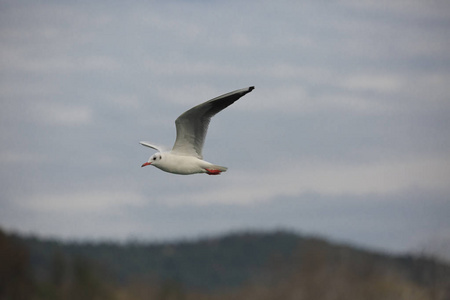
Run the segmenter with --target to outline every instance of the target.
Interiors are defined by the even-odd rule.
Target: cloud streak
[[[332,197],[347,195],[351,197],[377,194],[382,195],[395,194],[405,190],[415,189],[426,190],[434,190],[449,193],[448,180],[450,174],[449,157],[439,159],[434,158],[419,161],[412,159],[402,161],[378,162],[351,165],[341,163],[333,164],[314,161],[287,162],[280,167],[273,166],[269,168],[271,172],[264,172],[264,169],[259,169],[249,177],[248,171],[241,171],[237,174],[233,174],[233,178],[222,185],[204,189],[198,193],[194,192],[183,196],[174,194],[173,198],[165,197],[163,201],[176,205],[194,204],[199,205],[221,204],[252,205],[256,203],[271,201],[281,197],[300,197],[304,194],[312,193]]]

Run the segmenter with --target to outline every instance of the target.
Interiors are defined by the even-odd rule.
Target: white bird
[[[218,175],[222,172],[226,172],[227,168],[204,161],[202,155],[202,150],[209,123],[213,116],[233,103],[246,94],[252,91],[255,88],[252,86],[247,88],[241,89],[219,96],[194,107],[180,115],[175,121],[177,134],[176,140],[171,151],[165,152],[161,151],[160,148],[147,142],[139,142],[144,146],[157,150],[158,152],[151,156],[148,161],[141,166],[142,167],[150,165],[154,166],[164,171],[176,174],[188,175],[198,173],[206,173],[209,175]]]

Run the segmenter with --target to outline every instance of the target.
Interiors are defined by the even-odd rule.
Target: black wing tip
[[[251,86],[247,89],[249,89],[249,93],[250,92],[254,89],[256,88],[253,86]]]

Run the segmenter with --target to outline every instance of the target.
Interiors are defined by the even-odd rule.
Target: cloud
[[[41,194],[33,195],[19,202],[19,205],[35,211],[39,213],[63,213],[77,214],[81,213],[114,212],[123,207],[130,206],[141,206],[144,202],[144,198],[136,192],[120,190],[118,191],[94,190],[90,191],[83,191]]]
[[[376,75],[362,74],[355,74],[343,78],[338,81],[338,85],[342,86],[342,87],[351,91],[364,91],[382,93],[387,93],[397,91],[401,88],[403,88],[403,81],[401,77],[390,74],[380,74]]]
[[[439,17],[441,18],[450,16],[449,9],[449,3],[444,0],[429,2],[425,2],[418,0],[403,0],[394,2],[387,0],[378,1],[370,0],[365,0],[361,1],[357,0],[345,0],[343,3],[352,7],[358,8],[366,11],[373,12],[373,11],[385,13],[394,13],[401,16],[420,18],[434,18]]]
[[[17,151],[15,152],[5,151],[0,153],[0,164],[25,164],[36,163],[41,164],[47,162],[48,162],[48,158],[43,155],[30,151]]]
[[[45,103],[41,102],[32,104],[32,109],[30,110],[36,121],[40,123],[47,124],[55,126],[81,126],[86,125],[91,123],[93,119],[93,111],[89,106],[74,105],[62,103]]]
[[[114,59],[114,58],[102,55],[95,55],[82,57],[78,57],[74,55],[67,54],[55,56],[38,56],[34,53],[30,53],[30,48],[26,51],[16,51],[9,53],[3,53],[0,63],[3,68],[28,74],[52,75],[59,74],[68,74],[76,72],[111,72],[120,69],[121,64]]]
[[[0,12],[0,43],[1,148],[2,180],[0,206],[2,225],[64,236],[123,236],[134,232],[141,236],[192,236],[211,228],[218,231],[240,226],[267,228],[280,225],[350,237],[354,240],[376,240],[387,231],[412,224],[382,209],[367,223],[360,216],[403,196],[403,207],[414,211],[430,204],[430,212],[441,204],[421,199],[408,204],[409,191],[419,189],[448,195],[448,156],[449,70],[448,13],[445,1],[400,3],[368,1],[351,1],[332,3],[282,1],[278,2],[198,2],[115,4],[100,1],[81,5],[74,2],[48,3],[9,1]],[[177,176],[139,167],[148,157],[148,149],[140,148],[139,139],[172,144],[175,132],[173,122],[180,113],[204,100],[253,84],[255,90],[212,121],[204,156],[231,168],[221,176]],[[320,205],[310,210],[305,207],[310,195],[317,195]],[[338,230],[328,232],[330,218]],[[301,216],[309,222],[297,221],[304,208],[308,212]],[[424,220],[433,220],[431,212]],[[379,232],[370,231],[377,224]]]
[[[241,170],[240,174],[233,174],[233,178],[221,185],[210,188],[205,188],[198,192],[194,192],[182,197],[176,194],[166,196],[164,201],[174,204],[189,203],[199,205],[221,204],[248,205],[261,202],[271,201],[280,197],[293,197],[308,193],[314,193],[327,196],[338,196],[342,195],[359,196],[374,194],[383,195],[396,193],[413,188],[428,190],[436,190],[447,191],[450,184],[449,180],[450,176],[450,158],[437,158],[424,159],[411,159],[355,164],[328,163],[324,164],[319,161],[292,161],[281,163],[278,159],[277,166],[265,166],[269,171],[259,170],[250,176]]]

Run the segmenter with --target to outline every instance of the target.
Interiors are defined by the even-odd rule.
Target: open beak
[[[151,163],[151,162],[147,162],[145,163],[140,167],[144,167],[152,164]]]

